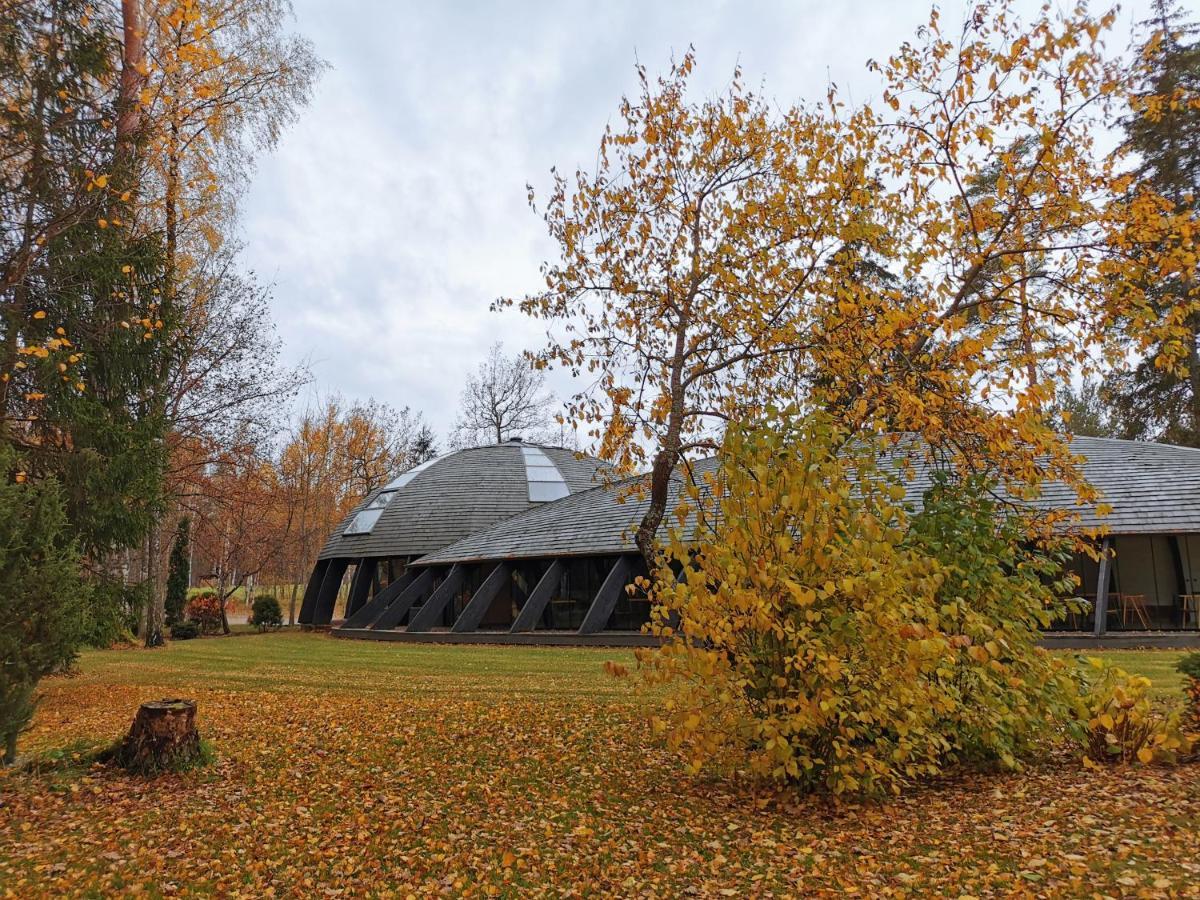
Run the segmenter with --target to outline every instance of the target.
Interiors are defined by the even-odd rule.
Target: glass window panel
[[[359,512],[351,524],[344,533],[348,535],[369,533],[379,518],[382,512],[382,508],[368,508]]]
[[[444,457],[435,457],[403,473],[387,485],[388,488],[393,489],[405,486],[417,475]]]
[[[552,482],[539,482],[530,480],[529,485],[529,498],[531,502],[545,502],[560,499],[569,495],[567,487],[562,481]]]

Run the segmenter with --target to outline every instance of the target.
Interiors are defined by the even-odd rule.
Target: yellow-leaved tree
[[[1057,387],[1077,374],[1123,363],[1144,347],[1173,348],[1157,364],[1185,364],[1189,310],[1158,317],[1146,286],[1196,269],[1195,218],[1136,181],[1129,149],[1104,138],[1128,107],[1131,81],[1127,62],[1104,48],[1115,14],[1043,9],[1024,21],[1006,0],[975,5],[960,26],[946,30],[937,11],[892,58],[869,67],[881,77],[881,105],[849,105],[832,89],[823,103],[775,111],[734,78],[725,94],[700,103],[687,99],[692,55],[621,104],[621,123],[603,135],[596,172],[557,178],[544,216],[560,256],[545,267],[545,289],[519,301],[523,311],[550,321],[553,337],[539,359],[592,374],[572,408],[627,466],[651,457],[650,501],[636,538],[651,570],[666,646],[641,656],[646,669],[681,686],[661,718],[667,736],[698,764],[731,747],[748,754],[750,769],[832,791],[886,791],[966,757],[1013,766],[1047,727],[1079,727],[1068,675],[1036,646],[1038,630],[1062,612],[1061,543],[1073,511],[1033,516],[1020,504],[1051,479],[1073,486],[1081,500],[1097,499],[1048,414]],[[690,486],[694,507],[706,489],[719,490],[711,532],[671,536],[666,555],[659,541],[672,474],[688,454],[721,445],[723,473],[713,486]],[[922,466],[942,473],[908,522],[892,492]],[[768,411],[795,403],[798,422]]]
[[[735,76],[726,93],[701,103],[688,102],[685,90],[695,62],[690,53],[655,83],[639,68],[641,95],[622,103],[622,127],[605,131],[595,174],[577,173],[573,182],[557,174],[545,218],[562,256],[546,269],[546,290],[518,301],[525,313],[559,322],[563,328],[538,360],[588,372],[594,388],[573,398],[569,413],[591,425],[591,435],[602,438],[603,455],[630,470],[652,456],[651,505],[636,540],[647,560],[653,560],[655,536],[664,516],[670,473],[688,452],[717,447],[723,423],[751,414],[779,394],[797,395],[814,375],[812,349],[820,339],[820,307],[859,274],[863,255],[855,249],[883,238],[863,211],[873,187],[862,166],[818,113],[797,109],[782,117]],[[858,307],[845,310],[845,322],[859,321],[870,312]]]
[[[945,32],[937,12],[892,59],[870,67],[882,77],[882,107],[849,106],[832,90],[825,102],[776,111],[734,77],[725,93],[699,103],[688,99],[691,53],[655,82],[640,69],[641,93],[621,103],[621,122],[602,137],[596,171],[556,176],[544,216],[559,256],[545,266],[545,289],[511,303],[551,324],[551,338],[539,361],[591,374],[570,410],[603,439],[606,453],[631,468],[651,459],[650,503],[636,538],[649,562],[666,509],[670,474],[687,453],[717,447],[725,422],[742,420],[775,400],[829,410],[846,429],[916,433],[963,471],[990,472],[1018,496],[1053,478],[1071,483],[1088,499],[1067,444],[1046,422],[1055,387],[1074,373],[1121,360],[1143,342],[1182,349],[1164,365],[1184,362],[1182,315],[1157,318],[1144,287],[1195,264],[1194,221],[1143,186],[1135,189],[1127,149],[1107,150],[1102,136],[1126,104],[1128,69],[1102,43],[1115,18],[1079,8],[1022,21],[1006,0],[976,6],[958,29]]]
[[[654,630],[668,639],[662,647],[638,652],[646,674],[674,686],[655,720],[673,747],[684,751],[693,772],[711,761],[830,793],[886,793],[963,760],[1015,767],[1032,743],[1070,722],[1075,694],[1068,666],[1037,646],[1039,631],[1063,606],[1062,548],[1023,545],[1026,524],[1019,510],[1004,510],[984,481],[934,478],[921,509],[915,509],[891,442],[860,435],[853,439],[825,413],[802,415],[793,407],[729,429],[714,477],[690,490],[700,522],[671,531],[666,557],[654,580]]]

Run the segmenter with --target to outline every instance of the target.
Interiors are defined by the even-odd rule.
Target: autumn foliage
[[[1093,499],[1047,414],[1057,385],[1155,346],[1157,367],[1181,370],[1200,298],[1186,291],[1164,316],[1149,287],[1196,268],[1196,217],[1138,180],[1133,151],[1101,139],[1131,103],[1129,65],[1105,47],[1115,14],[1043,9],[1025,20],[1002,0],[977,5],[960,23],[944,23],[938,11],[891,57],[870,67],[880,81],[879,104],[853,104],[832,87],[825,101],[779,108],[746,87],[737,72],[724,92],[699,101],[688,96],[696,58],[689,52],[657,81],[642,71],[638,94],[621,103],[619,120],[602,136],[595,171],[556,176],[543,213],[558,256],[546,264],[544,288],[516,301],[526,313],[549,321],[551,338],[541,360],[591,374],[571,410],[592,424],[609,454],[631,466],[653,459],[650,506],[636,537],[648,562],[664,515],[671,471],[689,451],[716,448],[725,424],[798,399],[827,410],[848,430],[912,432],[967,472],[986,471],[1018,494],[1052,478],[1073,484],[1082,498]]]
[[[1163,712],[1152,703],[1149,692],[1152,683],[1146,677],[1129,673],[1118,667],[1106,665],[1097,657],[1088,660],[1087,687],[1082,703],[1082,717],[1086,722],[1086,761],[1090,764],[1114,765],[1132,763],[1174,762],[1191,748],[1193,738],[1182,731],[1180,711]]]
[[[185,620],[194,623],[203,634],[214,634],[221,630],[223,617],[221,600],[216,592],[211,590],[207,590],[196,593],[188,602],[184,611]]]
[[[655,630],[669,638],[663,647],[639,655],[649,677],[677,685],[658,720],[670,743],[686,752],[692,771],[714,761],[833,794],[890,792],[966,759],[1015,767],[1031,743],[1069,719],[1072,681],[1065,667],[1036,646],[1040,627],[1061,608],[1052,574],[1059,562],[1050,551],[1020,547],[1019,530],[988,497],[983,485],[935,483],[919,513],[909,510],[898,455],[882,442],[845,434],[824,415],[799,416],[792,412],[773,413],[767,426],[734,428],[727,434],[719,475],[691,490],[702,511],[698,545],[682,530],[674,532],[666,566],[656,576]]]
[[[1194,767],[1110,767],[1098,775],[1074,764],[1037,764],[1020,773],[971,773],[875,803],[830,804],[746,781],[688,777],[646,723],[659,700],[601,672],[602,661],[631,662],[628,652],[613,649],[395,645],[286,633],[181,643],[151,654],[116,650],[88,654],[76,675],[44,681],[45,699],[23,749],[35,763],[22,773],[0,772],[0,883],[17,897],[128,896],[310,897],[315,894],[480,897],[598,896],[607,897],[911,896],[982,897],[1188,896],[1200,876],[1193,823],[1200,820],[1200,783]],[[87,764],[87,752],[123,736],[139,703],[170,695],[198,701],[198,727],[216,751],[212,764],[198,771],[149,779]],[[1128,667],[1155,672],[1159,698],[1178,690],[1169,652],[1124,655]]]

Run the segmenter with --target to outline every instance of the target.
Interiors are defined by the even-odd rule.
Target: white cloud
[[[388,2],[296,0],[297,27],[331,65],[310,105],[273,154],[261,161],[245,203],[246,262],[275,286],[274,309],[289,360],[311,359],[318,390],[421,408],[440,433],[452,424],[464,374],[480,362],[495,339],[512,351],[538,346],[544,327],[513,312],[489,313],[491,300],[539,288],[538,266],[551,250],[540,220],[526,207],[526,182],[545,189],[550,168],[590,167],[603,126],[615,117],[620,95],[635,89],[634,59],[659,72],[692,43],[701,62],[695,86],[706,93],[722,85],[739,61],[748,80],[785,105],[800,97],[819,100],[831,79],[858,100],[867,99],[873,82],[864,71],[867,58],[884,58],[927,17],[928,2],[854,2],[697,0],[584,2]],[[565,394],[569,379],[557,374],[554,385]]]

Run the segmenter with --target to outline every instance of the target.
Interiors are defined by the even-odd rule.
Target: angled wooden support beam
[[[358,560],[347,603],[346,616],[347,620],[356,612],[364,606],[367,601],[370,590],[374,581],[378,563],[375,559],[364,558]]]
[[[414,573],[412,580],[401,590],[382,612],[370,627],[376,630],[391,629],[397,626],[415,602],[426,597],[434,587],[434,574],[430,568]]]
[[[299,623],[303,625],[311,625],[321,584],[329,565],[329,560],[318,560],[313,569],[306,587],[299,616]]]
[[[416,571],[410,570],[404,573],[397,579],[389,583],[388,586],[379,591],[366,603],[344,622],[343,627],[352,628],[360,628],[370,626],[378,617],[409,585],[416,577]]]
[[[330,560],[318,594],[312,621],[312,625],[321,626],[330,624],[342,579],[351,561],[345,558],[339,558]]]
[[[598,590],[577,634],[583,635],[597,633],[605,628],[619,598],[620,592],[624,590],[629,578],[630,568],[629,559],[621,555],[614,564]]]
[[[565,569],[561,560],[555,559],[527,598],[510,630],[513,633],[534,631]]]
[[[678,631],[680,625],[681,619],[677,610],[672,610],[668,613],[665,625],[674,631]],[[689,566],[681,566],[675,578],[676,584],[686,582],[686,574]]]
[[[492,602],[503,587],[510,579],[510,568],[506,563],[500,562],[495,566],[454,623],[452,629],[453,633],[465,633],[475,631],[490,607]]]
[[[413,614],[406,631],[411,632],[429,631],[437,624],[442,613],[446,606],[462,587],[465,580],[465,565],[455,563],[437,588]]]
[[[1102,542],[1094,615],[1094,636],[1099,637],[1104,635],[1107,629],[1108,596],[1110,575],[1111,539],[1107,535]]]

